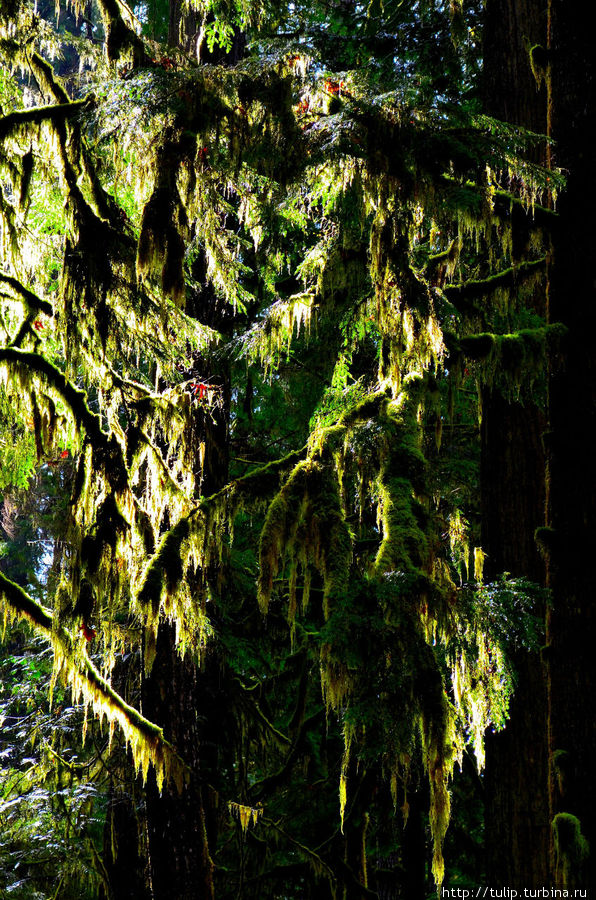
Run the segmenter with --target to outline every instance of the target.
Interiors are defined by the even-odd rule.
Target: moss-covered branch
[[[182,576],[182,565],[180,557],[183,543],[198,526],[204,525],[212,511],[225,502],[233,495],[245,502],[251,498],[261,500],[277,491],[279,475],[284,470],[294,466],[306,455],[307,448],[304,447],[279,459],[266,464],[229,483],[211,496],[204,498],[191,512],[172,527],[162,538],[156,552],[147,566],[135,602],[141,610],[153,610],[153,616],[158,611],[164,580],[172,587]]]
[[[451,284],[444,287],[443,292],[449,301],[457,307],[460,300],[469,300],[486,296],[495,290],[515,288],[524,280],[544,270],[546,263],[546,258],[542,257],[538,260],[522,263],[508,268],[485,279],[471,280],[457,284]]]
[[[58,124],[75,117],[84,109],[89,107],[90,97],[68,102],[14,111],[0,119],[0,140],[3,140],[15,133],[27,128],[40,125],[48,121]]]
[[[499,220],[503,220],[527,229],[528,225],[548,229],[552,227],[558,215],[554,210],[529,201],[501,189],[493,189],[490,195],[490,209],[492,216]],[[436,187],[444,193],[447,205],[466,210],[470,217],[482,221],[483,209],[488,209],[486,187],[469,180],[464,182],[452,176],[444,174],[436,182]]]
[[[567,332],[566,327],[559,322],[534,328],[522,329],[514,333],[500,334],[485,332],[467,336],[460,339],[459,348],[462,354],[469,360],[476,362],[489,360],[508,371],[515,372],[526,363],[535,366],[545,361],[547,351],[559,348],[561,343]]]
[[[67,92],[60,82],[55,77],[52,65],[39,54],[35,52],[31,54],[27,54],[25,58],[37,83],[42,94],[53,99],[56,103],[61,104],[70,103],[70,98]]]
[[[85,391],[75,387],[69,379],[52,363],[41,355],[34,352],[22,350],[16,347],[5,347],[0,349],[0,362],[16,367],[27,373],[32,373],[42,377],[50,387],[56,391],[68,406],[78,424],[83,427],[95,446],[100,445],[107,447],[110,437],[102,428],[100,417],[89,408]]]
[[[15,278],[4,273],[0,273],[0,283],[4,284],[23,300],[26,310],[33,313],[39,312],[49,316],[53,316],[53,309],[52,304],[47,301],[40,298],[30,290],[24,286]]]
[[[56,623],[51,613],[19,586],[0,573],[0,598],[8,619],[18,618],[25,621],[49,640],[53,645],[57,669],[64,672],[72,688],[74,696],[82,695],[86,703],[90,704],[101,717],[106,716],[108,721],[118,723],[131,747],[136,765],[142,770],[145,778],[149,764],[154,764],[159,784],[166,775],[181,784],[184,766],[172,747],[164,738],[162,729],[147,719],[120,696],[100,673],[84,651],[79,651],[72,636],[63,626]]]

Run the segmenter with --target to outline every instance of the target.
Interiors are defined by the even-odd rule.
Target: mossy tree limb
[[[162,729],[148,720],[122,698],[99,672],[84,650],[77,648],[75,641],[69,631],[57,623],[51,613],[30,596],[25,590],[0,573],[0,598],[4,606],[5,616],[10,620],[17,618],[25,621],[52,643],[58,672],[64,671],[73,691],[73,695],[82,694],[84,701],[92,706],[97,713],[120,726],[127,741],[131,746],[136,766],[141,769],[145,779],[149,764],[154,764],[159,782],[165,777],[171,777],[182,787],[184,764],[176,754],[174,749],[164,738]]]
[[[546,257],[528,262],[522,262],[515,266],[510,267],[484,279],[466,281],[459,284],[448,284],[443,288],[443,292],[450,302],[457,307],[460,300],[470,300],[489,296],[492,291],[503,288],[512,289],[518,287],[524,280],[544,271],[546,264]]]
[[[50,302],[39,297],[33,292],[22,284],[18,279],[0,271],[0,282],[7,286],[11,291],[23,300],[27,312],[34,313],[42,313],[48,316],[53,316],[53,307]]]
[[[5,347],[0,349],[0,362],[19,369],[24,373],[33,373],[39,376],[48,386],[56,391],[68,406],[79,426],[83,428],[95,446],[113,449],[113,442],[109,435],[102,429],[100,416],[92,411],[88,406],[86,393],[77,387],[52,363],[40,354],[34,352],[22,350],[16,347]]]

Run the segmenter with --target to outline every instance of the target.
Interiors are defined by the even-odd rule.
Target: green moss
[[[20,587],[0,573],[0,600],[6,611],[9,619],[21,618],[51,641],[54,649],[57,671],[64,671],[70,682],[75,703],[80,694],[99,714],[120,725],[131,747],[135,763],[146,778],[149,763],[155,766],[159,785],[165,776],[172,778],[181,790],[185,768],[184,764],[163,736],[163,730],[125,702],[98,671],[85,652],[76,652],[74,638],[64,627],[56,623],[50,613],[32,598]]]
[[[186,226],[186,217],[183,211],[176,183],[177,166],[172,164],[173,148],[169,143],[162,150],[157,164],[161,175],[155,188],[143,211],[141,222],[137,253],[137,270],[140,276],[158,275],[163,292],[181,306],[185,297],[185,280],[183,266],[186,245],[180,230]]]
[[[490,333],[480,333],[475,335],[471,335],[461,339],[459,343],[461,351],[468,359],[476,361],[488,358],[493,352],[495,344],[495,336]]]
[[[258,594],[260,607],[266,613],[273,588],[273,582],[284,556],[289,560],[291,569],[299,562],[303,568],[311,564],[323,575],[325,615],[329,614],[329,605],[343,595],[347,587],[352,540],[341,506],[337,476],[328,458],[324,464],[308,459],[298,464],[270,505],[260,537],[259,553],[260,569],[258,584]]]
[[[137,602],[141,610],[152,610],[152,617],[156,616],[158,612],[164,587],[174,591],[183,575],[183,568],[181,558],[181,550],[183,542],[190,534],[190,520],[188,516],[181,520],[164,535],[155,554],[151,560],[146,570],[141,587],[137,595]]]
[[[584,864],[589,855],[590,849],[588,842],[582,833],[580,820],[574,815],[567,813],[559,813],[553,818],[552,829],[555,857],[555,872],[564,887],[573,888],[584,883],[582,877]]]
[[[521,263],[496,273],[487,278],[478,280],[472,279],[459,284],[451,284],[444,287],[443,291],[445,295],[456,307],[460,308],[462,301],[487,297],[496,290],[518,290],[523,281],[545,270],[546,258],[542,257],[539,259]]]
[[[550,53],[546,48],[539,44],[534,44],[528,48],[528,53],[531,70],[538,89],[546,82],[548,68],[550,61]]]
[[[475,370],[483,383],[498,385],[508,392],[519,393],[522,388],[527,391],[535,380],[545,374],[548,360],[558,355],[567,330],[560,322],[554,324],[522,329],[515,332],[503,334],[483,333],[463,337],[459,341],[458,350],[471,361],[477,364]]]

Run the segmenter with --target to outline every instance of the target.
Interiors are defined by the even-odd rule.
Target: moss
[[[191,528],[191,517],[186,517],[181,520],[164,535],[155,554],[148,564],[143,577],[141,587],[136,597],[136,604],[141,611],[150,611],[153,620],[158,614],[164,587],[173,592],[184,575],[181,557],[182,544],[189,536]],[[193,518],[197,517],[196,512]]]
[[[583,868],[590,852],[589,844],[582,833],[580,820],[574,815],[567,813],[558,813],[552,820],[552,830],[555,855],[555,872],[563,887],[572,888],[583,884]]]
[[[283,552],[293,554],[294,549],[292,538],[295,534],[303,512],[303,506],[306,500],[307,475],[313,467],[309,459],[301,462],[295,467],[284,485],[269,506],[259,541],[259,568],[258,591],[259,606],[263,612],[267,611],[273,587],[273,581],[279,570],[280,557]]]
[[[546,369],[547,361],[558,355],[567,330],[560,322],[554,324],[528,328],[505,334],[481,333],[460,338],[458,350],[466,357],[477,364],[476,371],[484,383],[499,385],[510,392],[513,390],[519,392],[522,388],[527,391],[535,379],[543,375]]]
[[[159,786],[165,777],[172,778],[181,790],[185,773],[185,765],[164,737],[162,729],[148,720],[123,700],[100,674],[85,652],[77,652],[74,639],[64,627],[56,623],[50,613],[32,598],[20,587],[0,573],[0,599],[11,617],[21,618],[52,642],[56,662],[55,675],[61,670],[67,676],[73,691],[74,703],[81,694],[86,703],[102,716],[106,716],[110,722],[117,722],[123,730],[126,741],[130,744],[135,764],[146,779],[149,764],[154,764]]]
[[[565,797],[567,784],[566,784],[568,776],[572,774],[572,769],[573,765],[571,756],[567,751],[559,749],[553,752],[551,758],[554,773],[557,780],[559,793],[561,797]]]
[[[90,101],[87,97],[66,103],[37,107],[31,107],[26,109],[14,111],[0,118],[0,141],[3,141],[14,133],[18,133],[28,128],[50,122],[57,126],[79,115],[82,110],[89,107]]]
[[[130,526],[119,509],[114,494],[110,492],[97,509],[93,526],[82,541],[80,554],[81,562],[92,575],[96,572],[103,554],[106,549],[114,550],[121,535],[127,532]]]
[[[62,399],[66,402],[76,419],[84,428],[95,445],[107,445],[108,435],[102,430],[100,416],[91,411],[87,403],[86,393],[73,385],[60,370],[43,356],[37,353],[26,351],[13,347],[0,348],[0,363],[4,362],[24,370],[29,373],[34,373],[43,378],[50,387],[56,390]]]
[[[481,334],[471,335],[461,339],[459,345],[462,353],[468,358],[472,360],[482,360],[487,358],[492,354],[495,344],[495,335],[488,333],[479,333]]]
[[[534,44],[528,48],[528,52],[530,67],[538,89],[546,82],[548,67],[550,63],[550,52],[540,44]]]
[[[536,260],[519,263],[484,279],[477,280],[471,279],[460,284],[451,284],[444,287],[443,291],[448,300],[458,308],[462,301],[486,297],[496,290],[507,289],[519,289],[521,283],[526,279],[532,277],[546,269],[546,257],[542,257]]]
[[[285,555],[293,567],[297,559],[305,569],[311,563],[323,575],[325,616],[329,616],[329,605],[343,595],[347,586],[352,540],[341,506],[337,478],[329,463],[322,464],[309,459],[297,465],[269,507],[260,538],[259,552],[260,570],[258,585],[258,597],[262,611],[266,612],[273,587],[273,581],[279,570],[281,559]]]
[[[151,60],[148,56],[142,38],[135,32],[133,20],[129,20],[130,24],[125,21],[123,17],[128,9],[125,4],[121,4],[116,0],[99,0],[98,4],[106,36],[105,41],[108,60],[114,62],[128,57],[134,67],[150,64]]]
[[[140,277],[158,274],[163,292],[174,299],[178,305],[182,305],[185,297],[185,281],[183,269],[185,242],[180,232],[180,228],[186,225],[178,192],[175,186],[176,168],[172,172],[169,160],[173,151],[169,145],[167,150],[162,150],[162,158],[157,161],[162,175],[144,209],[142,215],[137,252],[137,270]],[[181,215],[185,221],[180,222]]]
[[[32,72],[42,94],[58,103],[62,104],[70,102],[70,97],[60,82],[56,79],[52,65],[37,52],[29,53],[28,59]]]

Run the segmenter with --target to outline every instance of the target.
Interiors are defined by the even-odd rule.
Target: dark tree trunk
[[[402,854],[404,869],[404,875],[400,897],[405,898],[425,897],[427,887],[426,882],[428,847],[426,839],[423,811],[428,808],[428,792],[420,790],[411,795],[409,802],[410,807],[407,822],[403,832]]]
[[[151,896],[147,876],[147,861],[145,856],[142,837],[143,823],[145,819],[144,810],[139,810],[137,801],[127,792],[111,787],[110,790],[104,830],[104,844],[103,861],[111,890],[110,895],[102,888],[99,895],[100,900],[150,900]]]
[[[593,557],[596,544],[596,481],[594,475],[594,437],[596,433],[596,359],[593,342],[596,325],[596,283],[593,256],[596,239],[595,209],[596,195],[593,125],[596,115],[596,87],[594,43],[596,12],[593,6],[579,6],[551,0],[551,41],[546,58],[550,70],[550,132],[555,141],[555,162],[568,172],[568,185],[558,205],[558,219],[554,229],[549,284],[549,317],[552,322],[562,322],[569,328],[562,362],[552,361],[548,410],[550,415],[548,501],[550,530],[540,535],[548,553],[548,579],[553,595],[547,623],[549,711],[549,747],[551,759],[551,814],[557,839],[553,843],[554,882],[559,886],[594,888],[596,884],[596,781],[593,770],[596,753],[596,718],[592,712],[596,686],[596,614]],[[578,828],[590,844],[590,854],[578,835]]]
[[[518,681],[505,732],[487,735],[485,786],[486,857],[487,879],[490,884],[510,886],[520,891],[525,887],[538,887],[548,883],[548,780],[546,718],[546,686],[540,655],[519,652],[515,661]],[[543,566],[534,541],[534,530],[544,523],[545,465],[541,439],[545,417],[536,405],[508,402],[498,391],[485,391],[483,402],[481,483],[482,509],[482,547],[488,555],[485,570],[488,579],[505,572],[543,582]],[[538,133],[547,133],[545,87],[539,89],[530,65],[530,48],[546,40],[546,7],[535,0],[488,1],[486,8],[484,47],[485,104],[490,114]],[[543,285],[532,298],[537,311],[544,314]],[[536,149],[536,162],[546,163],[545,146]]]
[[[152,773],[147,788],[148,839],[153,900],[211,900],[214,896],[212,852],[217,847],[218,811],[213,785],[217,783],[220,752],[219,742],[228,702],[222,684],[224,661],[209,647],[200,665],[191,653],[181,658],[175,645],[175,628],[165,621],[159,628],[155,659],[150,673],[144,680],[142,690],[144,714],[163,727],[166,738],[174,745],[190,770],[189,781],[180,795],[173,784],[164,784],[160,795]],[[229,449],[228,421],[230,402],[230,379],[227,361],[217,362],[197,355],[192,368],[185,376],[208,381],[218,388],[218,406],[208,411],[197,401],[194,418],[197,451],[195,475],[202,496],[210,496],[224,486],[228,479]],[[188,292],[186,313],[218,329],[224,329],[230,316],[206,280],[206,264],[199,256],[194,273],[204,287],[196,293]],[[221,571],[201,573],[212,586],[215,597]],[[199,444],[205,442],[205,454],[201,472]]]
[[[488,113],[507,122],[519,125],[539,134],[546,134],[546,93],[544,85],[539,88],[530,64],[530,50],[533,46],[546,44],[547,12],[546,0],[486,0],[483,41],[483,68],[485,103]]]
[[[152,772],[147,787],[147,815],[151,887],[154,900],[164,900],[175,897],[179,900],[210,900],[213,896],[212,867],[208,845],[204,804],[204,787],[201,783],[199,751],[200,746],[199,717],[201,698],[197,666],[190,657],[180,658],[175,647],[174,626],[164,623],[159,630],[155,660],[150,674],[143,683],[143,710],[151,713],[152,720],[163,725],[167,739],[171,741],[190,769],[189,781],[179,794],[174,784],[165,784],[160,795]]]
[[[485,785],[487,881],[494,885],[507,885],[521,891],[525,887],[540,887],[548,882],[548,812],[546,730],[546,689],[543,668],[539,654],[520,651],[515,660],[518,680],[510,711],[510,718],[504,731],[487,735]],[[520,404],[509,404],[495,393],[485,409],[482,432],[483,441],[482,476],[483,506],[485,510],[483,543],[489,554],[487,573],[489,577],[504,571],[541,581],[543,576],[541,563],[534,542],[534,532],[544,519],[544,463],[540,438],[541,415],[535,408],[524,409]]]
[[[548,882],[548,811],[546,731],[546,691],[543,667],[539,654],[520,651],[515,659],[518,681],[510,710],[510,718],[504,731],[487,735],[485,785],[487,882],[496,885],[504,884],[518,889],[542,886]],[[482,432],[482,471],[483,545],[488,553],[486,573],[489,578],[505,571],[541,582],[543,578],[542,565],[534,541],[534,531],[544,520],[544,461],[541,443],[542,415],[535,407],[509,403],[497,392],[485,399]]]

